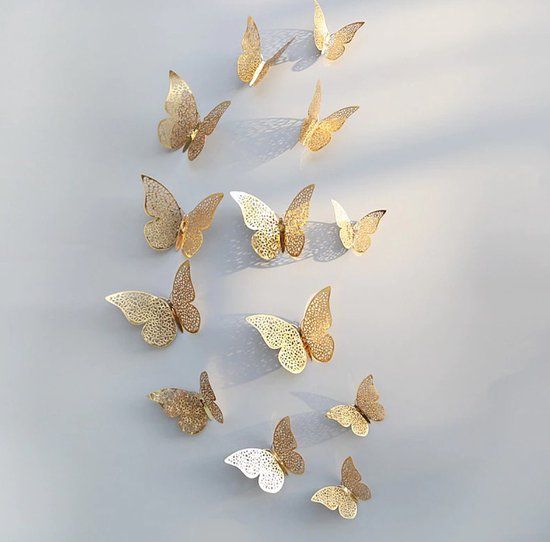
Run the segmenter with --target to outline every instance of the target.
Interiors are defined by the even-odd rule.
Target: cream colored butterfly
[[[290,426],[290,418],[287,416],[278,422],[274,432],[272,448],[268,449],[249,448],[240,450],[230,455],[225,459],[225,463],[237,467],[247,477],[252,479],[258,477],[258,484],[263,491],[270,493],[277,493],[283,487],[285,476],[290,472],[297,475],[305,473],[305,463],[301,455],[296,451],[297,443]]]
[[[350,43],[355,34],[364,23],[363,21],[351,23],[345,26],[333,34],[329,33],[323,12],[317,0],[314,0],[315,9],[314,18],[314,39],[317,49],[330,60],[336,60],[345,52],[345,44]]]
[[[312,496],[311,501],[322,504],[331,510],[338,510],[341,516],[346,519],[355,519],[357,512],[357,504],[359,500],[367,500],[371,498],[371,492],[367,485],[361,482],[361,476],[354,465],[351,455],[343,462],[341,472],[341,485],[337,486],[328,486],[319,490]]]
[[[352,114],[360,108],[357,106],[350,106],[339,110],[319,121],[319,116],[321,100],[321,84],[318,80],[312,100],[308,109],[307,115],[302,124],[299,139],[301,143],[312,151],[318,151],[329,143],[332,137],[332,133],[338,131]]]
[[[352,248],[356,253],[363,253],[370,247],[371,241],[371,235],[375,233],[380,221],[386,212],[385,210],[377,210],[369,213],[357,222],[352,223],[346,212],[340,204],[334,200],[331,200],[333,205],[336,223],[340,229],[339,233],[341,241],[346,249]]]
[[[242,48],[242,53],[238,58],[237,67],[237,71],[239,78],[250,86],[254,86],[262,80],[270,69],[284,53],[294,38],[290,40],[279,49],[272,57],[267,60],[263,58],[259,31],[252,17],[248,16],[247,26],[241,42]]]
[[[350,427],[354,434],[361,436],[367,436],[369,429],[369,424],[374,421],[378,422],[383,420],[385,416],[385,411],[383,406],[378,402],[379,396],[374,384],[372,375],[368,375],[360,384],[356,395],[356,400],[354,405],[338,405],[332,408],[326,413],[326,417],[336,421],[344,427]]]
[[[315,185],[311,184],[307,186],[298,193],[291,203],[286,212],[284,218],[280,218],[264,203],[259,199],[247,193],[234,191],[229,193],[240,206],[245,224],[250,229],[256,231],[251,240],[252,247],[261,258],[268,260],[275,258],[279,252],[287,251],[292,257],[298,257],[302,252],[305,242],[305,235],[302,229],[308,221],[310,202]]]
[[[318,292],[311,300],[307,306],[300,328],[282,319],[272,315],[258,314],[246,317],[247,322],[258,330],[268,347],[272,349],[280,349],[278,360],[283,367],[290,372],[296,374],[303,371],[309,359],[314,359],[320,362],[329,362],[332,358],[334,351],[334,341],[328,330],[332,323],[330,308],[330,294],[331,290],[330,286]]]

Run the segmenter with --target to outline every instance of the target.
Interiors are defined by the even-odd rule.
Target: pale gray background
[[[17,542],[190,540],[195,539],[255,540],[498,541],[540,541],[549,539],[548,332],[549,215],[549,3],[544,0],[323,1],[331,29],[361,18],[368,20],[345,55],[334,64],[316,57],[311,37],[313,9],[310,0],[120,1],[2,2],[0,103],[2,108],[2,310],[0,540]],[[165,181],[186,210],[213,190],[227,193],[203,248],[191,264],[204,326],[198,336],[182,335],[165,351],[152,350],[103,296],[122,289],[142,289],[166,296],[181,255],[153,253],[143,240],[141,172]],[[243,314],[268,311],[297,321],[311,293],[331,283],[336,354],[329,366],[311,363],[299,377],[283,371],[254,330],[243,325]],[[229,190],[251,191],[282,212],[299,188],[316,182],[306,249],[300,261],[262,265],[249,247],[249,237]],[[155,135],[172,67],[190,83],[203,114],[224,98],[234,101],[196,163],[161,149]],[[304,477],[289,476],[281,493],[269,496],[222,459],[243,446],[269,446],[275,422],[289,414],[308,468]],[[145,396],[163,385],[196,388],[200,370],[207,368],[227,419],[190,439]],[[287,57],[255,90],[242,86],[234,71],[248,14],[254,14],[269,53],[291,34],[300,36]],[[362,440],[322,417],[328,406],[352,399],[358,382],[372,371],[389,416]],[[318,77],[324,84],[323,113],[356,103],[362,107],[324,151],[310,155],[294,143]],[[374,494],[352,523],[308,500],[315,489],[338,481],[340,464],[351,453]],[[368,253],[361,257],[339,251],[329,198],[336,197],[355,218],[378,207],[389,209]]]

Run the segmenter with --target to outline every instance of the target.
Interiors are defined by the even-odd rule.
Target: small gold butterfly
[[[327,332],[333,322],[330,310],[330,298],[331,288],[329,286],[316,293],[308,304],[300,328],[282,319],[272,315],[258,314],[246,317],[246,321],[258,330],[268,347],[272,349],[280,349],[278,360],[285,369],[292,373],[297,374],[303,371],[309,358],[325,363],[331,361],[334,351],[334,341],[331,335]]]
[[[167,416],[171,418],[178,418],[178,424],[181,430],[191,435],[198,433],[204,429],[209,418],[223,424],[223,414],[216,402],[216,397],[210,384],[207,372],[203,371],[200,376],[200,392],[198,393],[176,388],[163,388],[149,394],[149,398],[160,405]]]
[[[253,86],[260,82],[270,69],[282,55],[294,39],[294,37],[284,45],[268,60],[264,60],[262,53],[260,37],[258,29],[252,17],[248,16],[247,26],[242,39],[242,54],[238,57],[237,70],[238,76],[243,82]]]
[[[385,416],[385,411],[383,406],[378,402],[379,396],[374,384],[372,375],[368,375],[360,384],[356,395],[355,405],[338,405],[333,407],[326,413],[326,417],[336,421],[344,427],[351,427],[354,434],[364,437],[368,434],[369,428],[369,424],[375,421],[382,421]]]
[[[170,69],[169,76],[170,87],[165,103],[165,109],[168,114],[168,118],[161,120],[158,126],[158,136],[162,145],[173,150],[182,148],[183,152],[188,151],[188,160],[194,160],[202,151],[207,136],[211,135],[223,114],[230,105],[230,101],[221,102],[201,121],[194,96],[188,84],[175,72]]]
[[[328,486],[319,490],[312,496],[311,501],[322,504],[331,510],[338,510],[341,516],[346,519],[355,519],[357,512],[357,504],[359,500],[367,500],[371,498],[371,492],[367,485],[361,482],[361,476],[354,465],[351,455],[343,462],[341,472],[341,485],[337,486]]]
[[[305,243],[305,235],[302,229],[308,221],[310,202],[315,185],[311,184],[300,191],[292,201],[283,218],[279,218],[268,206],[256,197],[246,193],[233,191],[229,193],[240,206],[245,224],[250,229],[256,231],[251,240],[252,247],[259,256],[267,261],[276,257],[278,253],[287,251],[290,256],[297,257],[301,254]]]
[[[173,195],[161,182],[142,174],[142,179],[145,195],[144,208],[146,213],[154,219],[145,224],[144,229],[145,239],[150,247],[157,250],[165,250],[175,246],[176,250],[180,250],[189,259],[198,252],[203,242],[203,231],[210,228],[217,208],[223,197],[223,193],[215,193],[208,196],[204,199],[191,211],[187,214],[182,211]]]
[[[333,205],[336,223],[340,229],[339,233],[341,241],[346,249],[352,248],[356,253],[363,253],[368,249],[371,243],[371,235],[375,233],[380,221],[386,212],[385,210],[379,210],[371,212],[353,224],[346,212],[340,204],[334,200],[331,200]]]
[[[142,332],[143,339],[152,346],[161,347],[167,346],[176,338],[178,328],[182,333],[184,329],[191,333],[199,332],[200,325],[200,314],[196,307],[191,303],[195,298],[195,293],[191,278],[189,261],[185,260],[179,267],[174,279],[171,297],[167,299],[139,291],[123,291],[106,296],[106,300],[119,308],[130,323],[134,325],[143,325]]]
[[[363,21],[356,22],[349,24],[332,34],[330,34],[326,25],[324,14],[317,0],[314,0],[315,9],[314,18],[314,39],[317,49],[330,60],[336,60],[345,52],[345,44],[350,43],[355,34],[364,23]]]
[[[290,425],[290,418],[287,416],[278,422],[274,432],[272,448],[268,449],[249,448],[240,450],[230,455],[225,459],[225,463],[237,467],[247,477],[252,479],[258,477],[258,484],[263,491],[270,493],[277,493],[283,486],[285,477],[289,472],[299,475],[305,472],[305,462],[301,455],[296,451],[297,443]]]
[[[352,114],[360,108],[357,106],[352,106],[340,109],[320,121],[319,116],[321,100],[321,84],[318,80],[315,90],[307,115],[302,124],[299,139],[301,143],[312,151],[318,151],[329,143],[332,137],[332,133],[338,131]]]

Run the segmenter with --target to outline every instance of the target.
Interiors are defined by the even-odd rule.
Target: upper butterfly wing
[[[309,137],[309,134],[313,127],[317,122],[319,117],[321,101],[321,84],[318,79],[313,96],[308,109],[307,115],[302,124],[299,139],[301,143],[306,144]]]
[[[293,38],[287,42],[279,49],[275,53],[272,57],[265,61],[260,71],[255,78],[252,83],[254,85],[258,84],[265,76],[273,65],[275,65],[279,59],[294,40]]]
[[[173,418],[178,417],[178,424],[181,430],[189,434],[195,434],[203,430],[208,420],[205,410],[197,393],[187,391],[175,388],[165,388],[149,394],[149,398],[154,401],[159,403],[166,415]]]
[[[339,232],[340,238],[345,248],[348,249],[352,247],[353,245],[355,233],[352,223],[348,216],[346,212],[340,204],[334,200],[331,200],[333,206],[335,217],[336,222],[339,228]]]
[[[353,498],[347,493],[343,487],[339,486],[327,486],[317,491],[311,498],[312,502],[320,503],[332,510],[338,509],[341,516],[346,519],[354,519],[357,513],[357,504]]]
[[[324,14],[317,0],[314,0],[314,41],[316,46],[319,51],[323,52],[325,46],[329,39],[329,32],[326,23],[325,19]]]
[[[371,243],[370,235],[372,235],[377,229],[379,223],[386,211],[384,210],[378,210],[370,213],[357,222],[354,226],[354,236],[353,249],[360,253],[365,252],[369,247]]]
[[[154,219],[145,224],[144,229],[144,235],[148,244],[153,248],[159,250],[164,250],[172,247],[175,243],[182,218],[182,212],[176,200],[169,190],[160,182],[142,174],[142,181],[145,195],[144,206],[145,212]]]
[[[257,69],[263,61],[261,50],[261,43],[258,29],[252,17],[248,16],[247,27],[243,36],[241,44],[242,48],[242,52],[238,58],[237,67],[238,76],[244,83],[250,83],[255,75]]]
[[[149,398],[160,405],[166,415],[172,418],[179,416],[181,411],[181,398],[185,393],[185,391],[177,388],[162,388],[162,389],[149,393]]]
[[[367,417],[371,421],[382,421],[385,416],[385,408],[378,402],[379,398],[379,395],[374,384],[373,377],[374,376],[370,375],[363,380],[359,386],[356,397],[356,404]]]
[[[219,406],[215,403],[216,397],[214,392],[210,384],[208,375],[206,371],[203,371],[200,376],[200,389],[202,397],[211,413],[213,418],[220,423],[223,423],[223,414]]]
[[[297,443],[291,428],[290,419],[288,416],[279,421],[274,431],[273,442],[273,449],[281,460],[288,471],[297,474],[303,474],[305,470],[305,463],[301,455],[294,450],[297,448]]]
[[[199,332],[201,319],[198,309],[191,303],[195,298],[195,291],[191,280],[190,265],[188,259],[179,266],[179,267],[174,279],[172,291],[170,298],[174,309],[178,317],[179,322],[184,329],[191,333]]]
[[[284,474],[281,468],[269,450],[253,448],[248,448],[233,453],[225,459],[225,463],[236,467],[249,478],[254,478],[259,477],[258,482],[261,489],[269,493],[276,493],[283,487],[284,481]]]
[[[359,472],[356,468],[351,457],[351,456],[346,459],[342,465],[341,474],[342,484],[351,491],[356,499],[363,500],[367,500],[371,498],[371,492],[367,485],[361,482],[361,476]]]
[[[262,314],[247,316],[246,321],[256,328],[261,335],[268,347],[274,349],[280,349],[278,356],[278,360],[283,367],[290,372],[296,374],[303,371],[307,363],[307,354],[297,328],[288,322],[275,316]]]
[[[326,414],[327,418],[337,421],[342,427],[351,427],[353,433],[359,436],[365,436],[368,434],[369,424],[362,414],[352,405],[338,405],[331,408]]]
[[[264,203],[259,199],[247,193],[234,191],[230,193],[233,198],[240,207],[246,227],[257,232],[252,236],[251,243],[253,248],[260,257],[267,260],[273,259],[281,250],[279,227],[279,220],[276,214]]]
[[[106,296],[106,300],[119,308],[130,323],[134,325],[144,325],[141,332],[143,338],[148,344],[158,347],[163,347],[168,345],[175,339],[177,332],[176,323],[169,305],[166,300],[145,292],[135,291],[123,291]]]
[[[301,325],[301,330],[305,340],[310,350],[311,356],[318,361],[323,362],[327,362],[331,360],[334,352],[334,341],[331,335],[327,332],[332,323],[332,318],[330,310],[330,294],[331,290],[330,286],[318,292],[309,303],[306,309]]]
[[[351,41],[359,29],[365,22],[355,22],[345,26],[330,36],[330,37],[326,46],[325,55],[330,60],[336,60],[345,52],[345,45]]]
[[[191,142],[188,148],[188,159],[192,161],[199,155],[203,148],[206,140],[206,136],[211,135],[218,123],[220,119],[231,103],[230,101],[224,101],[216,106],[204,119],[199,125],[195,137]]]
[[[314,184],[310,184],[300,191],[291,203],[286,212],[284,217],[285,233],[285,248],[290,255],[297,258],[302,252],[305,242],[305,235],[302,228],[306,225],[309,216],[310,202],[315,186]]]
[[[356,106],[350,106],[339,110],[318,122],[305,142],[309,149],[313,151],[319,150],[325,146],[330,142],[333,132],[338,131],[349,117],[360,107]]]

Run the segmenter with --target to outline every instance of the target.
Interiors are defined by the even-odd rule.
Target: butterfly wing
[[[354,225],[354,235],[353,248],[356,252],[361,253],[365,252],[369,247],[371,243],[370,235],[372,235],[377,229],[379,223],[386,211],[384,210],[378,210],[368,214]]]
[[[313,151],[319,150],[328,144],[332,137],[332,133],[339,130],[345,122],[359,107],[357,106],[352,106],[343,108],[333,113],[319,122],[317,124],[305,142],[309,149]]]
[[[202,232],[210,227],[212,223],[216,209],[223,197],[223,193],[215,193],[208,196],[204,199],[187,215],[186,229],[180,245],[179,238],[177,246],[187,258],[190,258],[198,252],[203,242],[203,236]]]
[[[358,30],[365,23],[361,21],[359,22],[355,22],[347,25],[331,35],[326,46],[324,55],[330,60],[336,60],[344,53],[346,44],[350,43]]]
[[[341,516],[346,519],[354,519],[357,513],[357,504],[354,500],[351,495],[347,494],[344,488],[340,486],[328,486],[319,490],[312,496],[311,501],[322,504],[331,510],[335,510],[338,509]]]
[[[276,51],[274,55],[266,61],[258,74],[252,83],[253,85],[257,85],[265,76],[273,65],[275,65],[279,59],[294,40],[293,38],[283,45],[280,49]]]
[[[294,435],[291,429],[290,418],[287,416],[279,421],[274,431],[272,446],[277,455],[283,463],[287,470],[295,474],[303,474],[305,470],[305,463],[301,455],[295,451],[297,447],[297,443]]]
[[[285,230],[285,238],[284,240],[285,248],[290,255],[297,258],[302,252],[305,242],[305,235],[302,228],[306,225],[309,216],[310,202],[315,186],[314,184],[310,184],[300,191],[292,201],[285,214],[284,220]]]
[[[213,418],[220,423],[223,423],[223,414],[219,406],[215,403],[216,397],[212,388],[210,384],[207,372],[203,371],[200,376],[200,389],[202,397],[211,413]]]
[[[261,50],[261,43],[258,29],[252,17],[248,16],[247,27],[243,36],[241,44],[242,48],[242,54],[238,57],[237,70],[240,80],[246,83],[250,83],[255,75],[257,69],[263,61]]]
[[[166,300],[148,293],[136,291],[123,291],[106,296],[106,300],[119,308],[130,323],[134,325],[144,325],[141,332],[143,338],[148,344],[158,347],[164,347],[170,344],[176,336],[177,332],[176,323],[169,305]]]
[[[331,360],[334,352],[334,341],[331,335],[327,333],[332,323],[332,319],[330,309],[330,295],[331,289],[330,286],[318,292],[309,303],[306,309],[301,325],[301,330],[305,340],[310,350],[311,356],[319,362],[327,362]]]
[[[351,427],[353,433],[359,436],[365,436],[368,434],[369,424],[359,411],[353,405],[338,405],[333,407],[326,413],[326,417],[338,422],[342,427]]]
[[[169,73],[169,81],[170,85],[168,94],[165,103],[165,109],[168,114],[168,118],[161,120],[158,126],[158,136],[162,145],[173,150],[181,148],[188,143],[191,133],[195,128],[199,120],[199,116],[195,100],[190,88],[184,80],[175,72],[171,70]]]
[[[199,123],[195,137],[189,145],[188,152],[188,159],[192,161],[199,155],[203,148],[206,140],[206,136],[211,135],[218,123],[220,119],[231,103],[230,101],[224,101],[216,106],[212,111],[210,111],[203,121]]]
[[[328,41],[330,37],[323,12],[317,0],[314,0],[314,41],[317,48],[320,52],[323,52]]]
[[[171,302],[179,320],[180,325],[186,330],[191,333],[199,332],[201,319],[198,309],[191,303],[195,298],[195,291],[191,280],[190,265],[188,259],[179,266],[179,267],[174,279],[173,286],[170,298]]]
[[[367,417],[371,421],[382,421],[385,416],[385,409],[379,402],[379,395],[374,384],[372,375],[369,375],[363,380],[359,386],[356,397],[356,404]]]
[[[300,132],[299,141],[306,146],[311,131],[317,122],[319,117],[321,101],[321,85],[318,79],[315,89],[314,94],[308,109],[307,115],[302,124]]]
[[[271,493],[276,493],[283,487],[284,481],[284,473],[272,454],[269,450],[251,448],[236,451],[225,459],[225,463],[237,467],[246,476],[252,479],[258,477],[258,482],[261,489],[266,492]]]
[[[351,456],[346,459],[342,465],[341,474],[342,484],[351,491],[356,499],[361,500],[367,500],[371,498],[371,492],[367,485],[361,482],[361,476],[355,466],[351,457]]]
[[[339,228],[339,235],[344,247],[349,250],[353,246],[355,233],[352,223],[348,216],[346,212],[340,204],[334,200],[331,200],[333,206],[335,217],[336,222]]]
[[[195,434],[203,430],[207,423],[208,418],[199,396],[197,393],[187,391],[175,388],[165,388],[149,394],[149,398],[159,404],[163,409],[166,415],[172,418],[179,417],[178,424],[181,430],[189,434]]]
[[[307,354],[297,328],[288,322],[275,316],[262,314],[247,316],[246,321],[256,328],[269,348],[276,349],[280,349],[278,356],[278,360],[283,367],[290,372],[296,374],[302,372],[306,365],[307,361]]]
[[[279,228],[279,220],[276,214],[264,203],[256,197],[246,193],[245,192],[229,192],[233,198],[240,206],[245,224],[249,229],[256,231],[251,240],[252,247],[261,258],[268,260],[275,258],[277,254],[281,251],[281,246]]]

